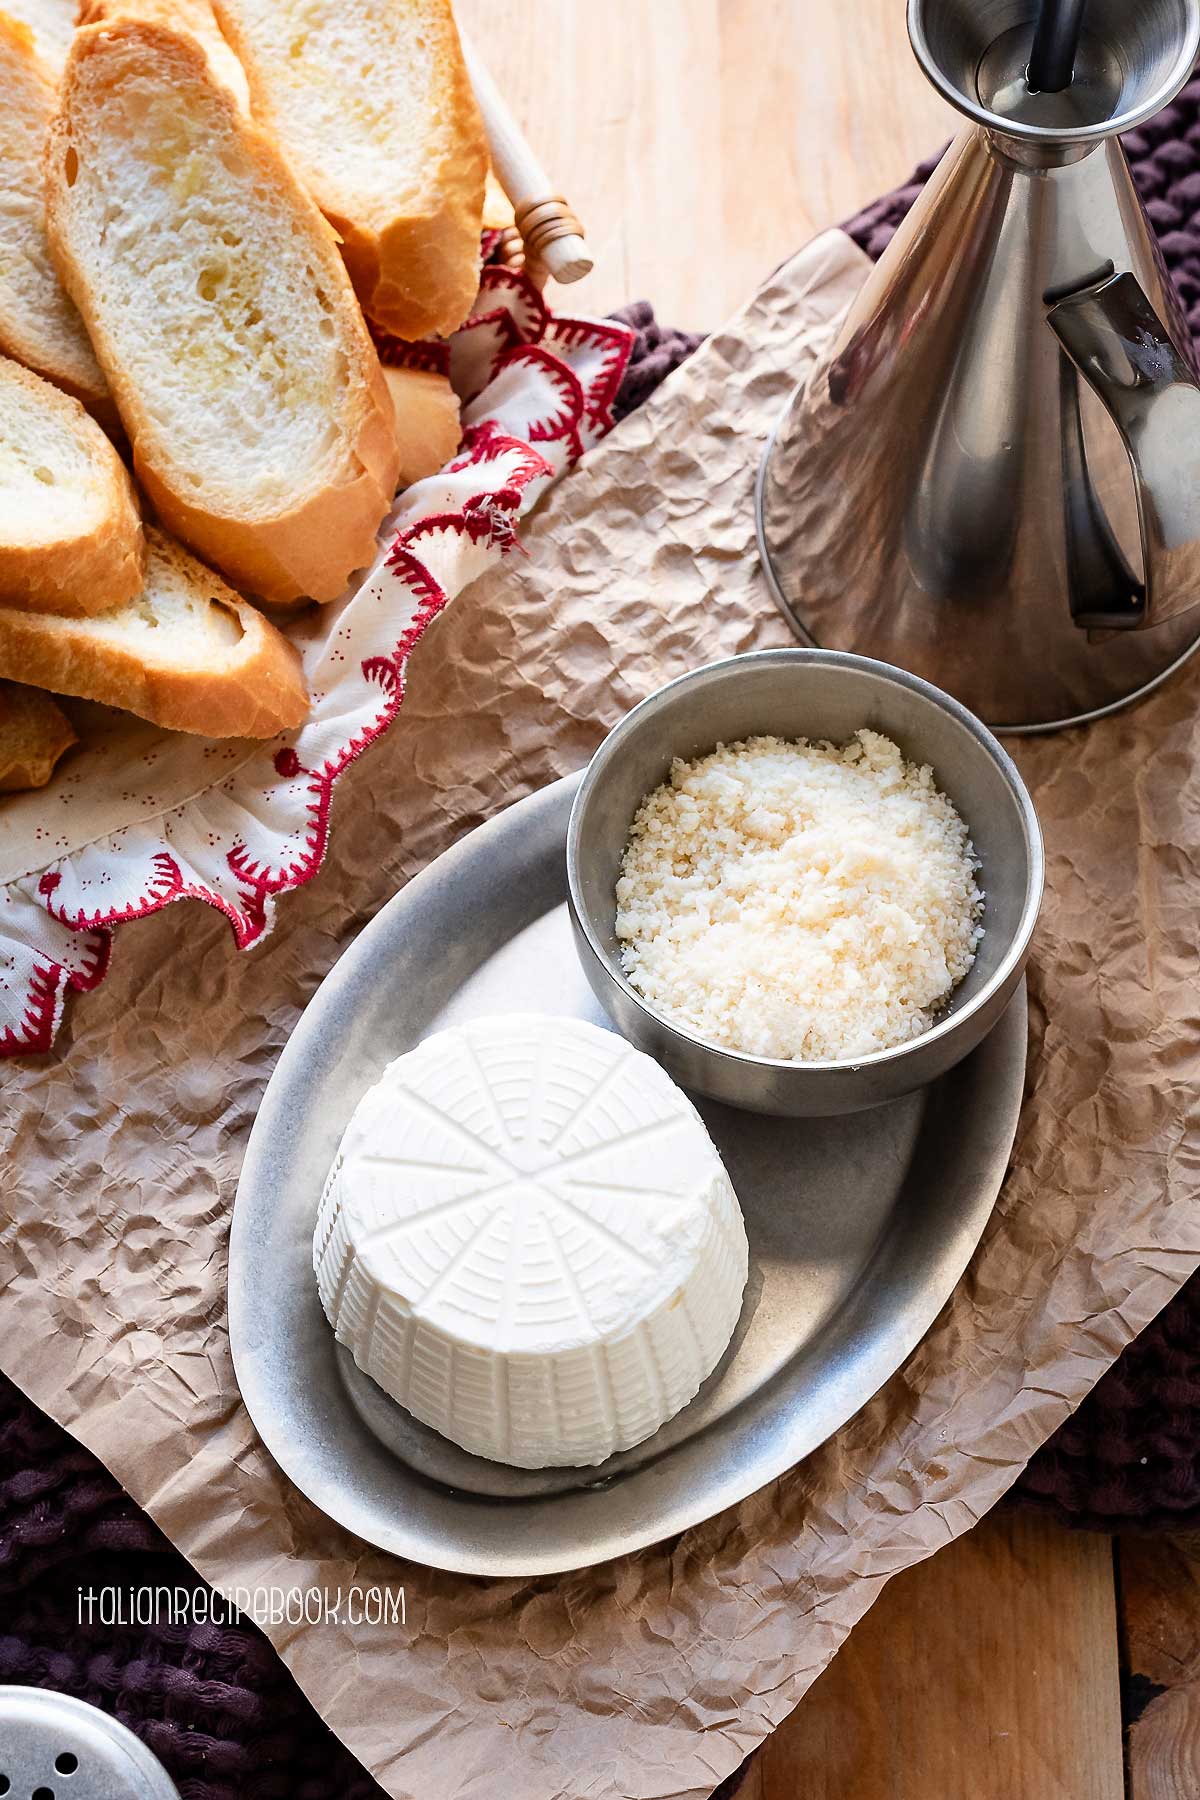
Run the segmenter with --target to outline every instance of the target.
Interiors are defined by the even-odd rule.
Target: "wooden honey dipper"
[[[516,233],[523,248],[524,265],[540,286],[547,274],[565,285],[582,279],[595,266],[584,241],[582,226],[563,196],[554,193],[550,182],[481,57],[460,27],[464,55],[483,121],[495,174],[513,207]],[[502,247],[503,260],[518,266],[519,248],[510,235]]]

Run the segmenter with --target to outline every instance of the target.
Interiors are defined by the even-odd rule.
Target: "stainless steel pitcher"
[[[1200,0],[1090,0],[1070,84],[1058,93],[1032,93],[1026,79],[1036,0],[909,0],[909,37],[927,76],[969,120],[852,306],[836,339],[792,396],[767,448],[758,483],[758,542],[777,602],[806,641],[887,659],[942,685],[999,728],[1045,730],[1123,705],[1157,684],[1200,644],[1200,400],[1189,335],[1116,136],[1159,111],[1189,78],[1200,44]]]

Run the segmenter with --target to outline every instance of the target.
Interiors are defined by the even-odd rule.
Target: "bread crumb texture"
[[[47,392],[42,383],[10,362],[0,362],[0,543],[34,547],[82,538],[101,526],[112,504],[112,479],[106,470],[97,471],[92,433],[103,444],[98,428],[90,426],[85,414],[69,400],[47,406]]]
[[[983,931],[979,865],[965,823],[935,784],[931,768],[908,763],[890,739],[864,728],[845,745],[755,737],[673,765],[670,779],[646,798],[635,816],[616,891],[621,961],[629,980],[650,1005],[688,1031],[727,1049],[803,1063],[850,1059],[900,1045],[927,1030],[973,962]]]
[[[91,27],[87,55],[74,70],[61,137],[64,218],[72,250],[84,263],[111,364],[119,371],[118,398],[143,458],[167,472],[177,493],[239,516],[268,516],[340,476],[363,408],[364,375],[350,364],[343,315],[352,301],[340,263],[317,215],[299,217],[288,180],[258,148],[231,102],[184,40],[131,27]],[[365,330],[355,328],[355,348],[366,350]]]
[[[397,203],[422,204],[422,189],[435,190],[437,159],[458,149],[457,121],[445,110],[445,66],[455,49],[453,13],[445,1],[411,0],[399,7],[342,0],[222,0],[222,10],[243,39],[249,58],[259,70],[272,121],[314,191],[356,195],[377,213],[374,223],[385,226],[395,215]]]
[[[79,314],[59,283],[46,234],[42,159],[47,131],[57,101],[51,72],[40,62],[19,13],[11,16],[11,0],[0,14],[0,349],[88,400],[104,394],[105,383]]]

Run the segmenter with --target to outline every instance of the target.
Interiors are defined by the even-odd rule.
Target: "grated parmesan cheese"
[[[634,818],[618,884],[616,929],[627,978],[652,1007],[692,1033],[726,1048],[781,1060],[813,1062],[854,1058],[900,1044],[925,1031],[975,960],[983,903],[968,828],[925,768],[907,762],[891,740],[865,728],[844,746],[757,736],[688,762],[676,758],[670,779],[646,798]]]

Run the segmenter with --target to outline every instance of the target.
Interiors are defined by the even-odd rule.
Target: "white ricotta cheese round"
[[[740,1209],[718,1153],[692,1103],[655,1062],[610,1032],[572,1019],[516,1015],[483,1018],[435,1035],[390,1065],[354,1111],[325,1187],[314,1240],[314,1263],[325,1313],[361,1368],[420,1420],[474,1454],[525,1468],[593,1464],[650,1436],[691,1398],[725,1351],[738,1319],[747,1272],[747,1241]]]

